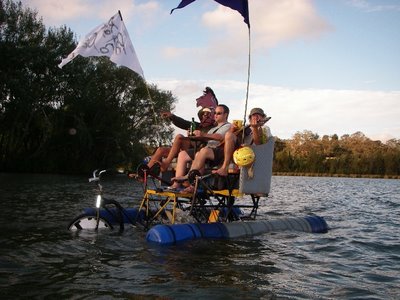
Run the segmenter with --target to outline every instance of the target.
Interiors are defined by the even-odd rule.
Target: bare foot
[[[227,176],[228,174],[228,172],[226,168],[221,167],[221,168],[212,171],[213,174],[217,174],[221,176]]]
[[[188,176],[186,175],[184,176],[180,176],[171,178],[172,181],[177,182],[182,182],[188,180]]]
[[[181,184],[175,181],[172,185],[167,188],[171,190],[176,190],[181,188]]]
[[[184,189],[183,192],[188,193],[194,193],[194,186],[190,185]]]

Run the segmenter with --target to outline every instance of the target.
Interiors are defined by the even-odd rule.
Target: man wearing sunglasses
[[[192,165],[190,170],[198,170],[202,173],[204,172],[204,168],[206,161],[209,161],[211,165],[215,166],[220,164],[224,159],[224,152],[222,147],[219,147],[224,139],[226,133],[231,128],[231,124],[227,121],[229,114],[229,108],[223,104],[219,104],[215,110],[214,118],[217,126],[211,129],[206,133],[196,130],[194,131],[194,135],[199,138],[208,140],[207,145],[197,152],[193,161],[187,151],[181,151],[178,156],[175,179],[173,178],[174,182],[170,189],[177,189],[181,187],[181,182],[187,178],[186,171],[187,163],[192,161]],[[189,186],[185,191],[188,192],[192,192],[193,187]]]

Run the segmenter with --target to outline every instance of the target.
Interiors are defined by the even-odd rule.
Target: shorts
[[[191,149],[186,150],[187,153],[192,160],[194,160],[195,154],[195,149],[193,148],[189,148]]]
[[[218,166],[218,165],[222,164],[222,163],[224,159],[224,148],[220,147],[216,147],[218,148],[209,148],[213,151],[214,157],[214,159],[212,160],[207,160],[208,165],[212,167]],[[191,149],[186,150],[187,153],[192,160],[193,161],[195,157],[195,153],[196,154],[193,148],[189,148]]]
[[[214,160],[212,160],[208,161],[209,165],[213,167],[216,166],[220,165],[224,160],[224,148],[222,147],[218,147],[216,148],[212,148],[214,155]]]

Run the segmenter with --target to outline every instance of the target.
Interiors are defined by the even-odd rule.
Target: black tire
[[[100,217],[98,221],[95,215],[85,213],[78,216],[71,221],[68,226],[68,230],[72,231],[87,230],[105,229],[112,230],[113,226],[106,220]]]

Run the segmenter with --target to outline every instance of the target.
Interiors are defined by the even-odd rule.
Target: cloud
[[[382,4],[383,1],[380,1],[379,4],[373,4],[369,1],[365,0],[348,0],[349,5],[360,9],[366,12],[372,12],[393,11],[400,11],[400,5],[398,4]]]
[[[253,88],[252,99],[258,106],[263,104],[276,121],[276,131],[279,136],[288,137],[297,131],[310,130],[321,135],[327,134],[328,135],[337,134],[340,136],[344,134],[351,134],[355,132],[360,131],[370,137],[379,135],[392,133],[400,138],[400,122],[397,117],[400,113],[400,109],[396,103],[397,103],[400,96],[400,92],[384,92],[349,90],[311,89],[288,89],[264,86],[260,85]]]
[[[255,11],[251,15],[253,18],[256,26],[253,30],[255,37],[255,43],[254,47],[256,51],[272,47],[284,42],[300,39],[306,39],[306,40],[318,38],[333,29],[323,18],[319,16],[311,1],[307,0],[297,1],[299,0],[289,0],[279,1],[269,0],[267,1],[254,1],[252,12]]]
[[[118,0],[118,6],[116,6],[114,1],[96,0],[70,0],[66,1],[60,0],[21,0],[23,4],[38,10],[40,16],[42,16],[46,25],[51,26],[60,26],[66,23],[70,23],[78,21],[93,19],[97,19],[96,22],[103,21],[108,19],[119,10],[120,10],[124,18],[128,18],[134,15],[140,16],[142,20],[148,20],[149,22],[153,20],[152,16],[155,16],[157,11],[159,10],[159,2],[155,1],[149,1],[142,4],[138,4],[133,0]]]
[[[251,28],[251,47],[253,55],[261,54],[266,55],[269,49],[283,43],[301,39],[309,40],[318,38],[332,30],[332,26],[327,23],[318,13],[310,0],[252,0],[249,4]],[[228,74],[234,72],[242,72],[247,65],[248,47],[248,29],[243,20],[242,16],[236,11],[221,5],[215,5],[215,9],[204,13],[201,18],[202,22],[209,30],[208,41],[201,49],[192,49],[192,52],[186,52],[186,57],[180,57],[181,60],[196,57],[190,60],[202,66],[207,66],[215,70],[219,74]],[[210,63],[210,57],[219,57],[218,63]]]
[[[310,130],[322,136],[336,134],[340,137],[345,134],[350,134],[360,131],[370,138],[385,141],[391,138],[400,138],[400,122],[398,118],[400,114],[400,108],[397,103],[400,98],[400,91],[385,92],[354,90],[308,89],[296,89],[256,84],[251,84],[247,110],[247,114],[252,107],[262,107],[272,119],[268,122],[273,134],[281,138],[290,138],[298,131]],[[167,79],[155,79],[151,81],[156,83],[159,88],[170,90],[178,99],[175,112],[180,116],[189,119],[196,114],[195,99],[200,96],[207,82],[203,81],[190,81]],[[244,118],[246,84],[242,82],[221,80],[213,82],[213,88],[220,102],[229,106],[231,110],[230,120]]]
[[[189,50],[182,48],[173,47],[169,46],[171,47],[164,47],[162,50],[162,56],[168,59],[175,59],[179,58],[185,54]]]
[[[211,2],[200,7],[212,8],[201,15],[201,22],[208,30],[204,44],[194,47],[178,49],[175,45],[161,50],[163,57],[171,61],[177,60],[198,70],[211,71],[217,75],[236,74],[243,74],[243,70],[247,70],[248,60],[248,31],[241,15],[236,11],[211,1]],[[126,24],[132,34],[142,32],[148,28],[157,26],[164,21],[169,12],[164,6],[164,2],[153,0],[149,1],[119,0],[116,7],[115,1],[95,0],[21,0],[27,5],[36,8],[44,19],[45,24],[49,26],[74,25],[73,31],[78,31],[78,38],[85,34],[100,22],[104,22],[119,9],[122,13]],[[317,38],[330,30],[330,26],[317,13],[310,0],[251,0],[250,5],[250,13],[252,41],[252,55],[262,54],[266,55],[269,49],[282,43],[296,40]],[[129,28],[129,19],[136,25]],[[166,22],[163,26],[167,26],[171,23]],[[218,56],[219,60],[211,59]]]
[[[21,0],[22,3],[39,11],[39,15],[43,17],[46,25],[55,26],[60,25],[69,20],[78,18],[85,14],[90,8],[90,4],[86,3],[81,0],[62,1],[34,0]]]
[[[319,37],[332,29],[330,25],[320,16],[312,4],[311,0],[254,0],[249,3],[249,7],[251,24],[251,32],[254,43],[253,51],[264,50],[275,46],[283,42],[299,39],[310,39]],[[237,12],[223,6],[219,5],[215,10],[204,14],[203,21],[206,26],[212,29],[222,29],[229,35],[229,39],[234,39],[237,45],[247,38],[247,27],[243,24],[241,16]]]

